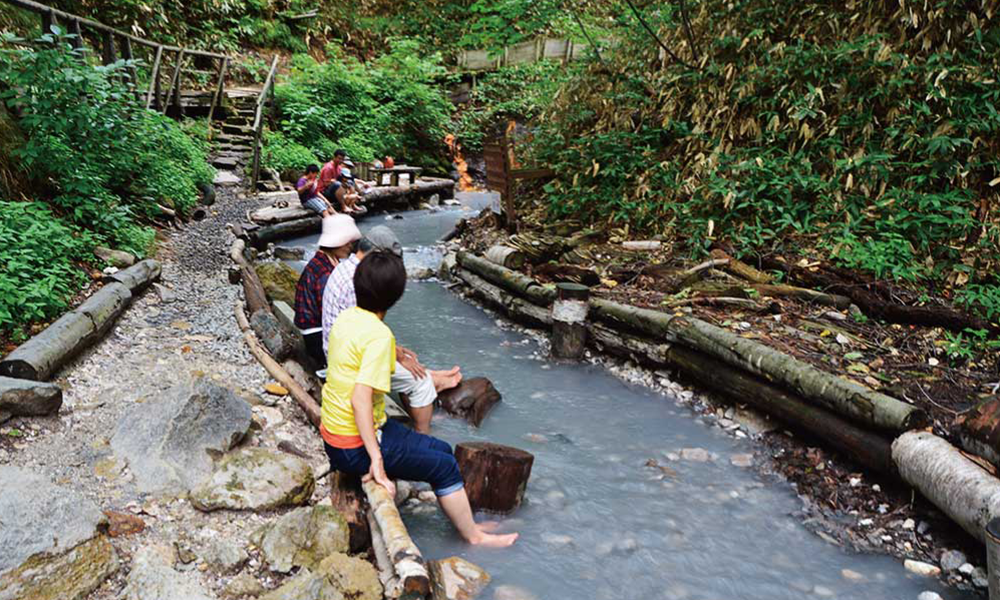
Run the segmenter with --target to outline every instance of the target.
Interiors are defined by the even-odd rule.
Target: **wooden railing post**
[[[229,60],[228,57],[220,60],[221,62],[218,73],[218,78],[215,92],[213,95],[207,119],[207,122],[210,132],[212,127],[212,122],[215,110],[217,106],[221,106],[223,93],[224,93],[224,82]]]
[[[134,64],[134,54],[130,39],[126,37],[121,38],[120,46],[123,59],[129,62],[128,68],[127,66],[130,79],[130,86],[135,90],[138,86],[138,75],[137,70]]]
[[[177,52],[177,61],[166,96],[164,97],[162,111],[165,115],[169,107],[172,96],[173,97],[175,88],[179,86],[180,78],[185,51],[184,49],[179,49]]]
[[[69,29],[73,36],[71,39],[71,44],[74,49],[84,51],[86,50],[84,43],[83,35],[81,25],[79,19],[74,18],[70,22]]]
[[[153,108],[159,110],[160,78],[160,67],[162,59],[163,47],[157,46],[149,84],[145,104],[147,109]],[[154,97],[157,103],[154,107]]]
[[[51,8],[49,10],[41,13],[41,26],[43,35],[50,34],[54,20],[54,14]]]
[[[106,66],[114,63],[116,60],[114,44],[114,36],[112,32],[108,31],[104,31],[102,35],[102,64]]]
[[[277,55],[273,59],[269,72],[259,96],[257,100],[254,120],[253,124],[254,138],[254,150],[252,170],[252,190],[256,193],[260,167],[261,141],[263,125],[263,110],[269,96],[271,94],[279,59]]]

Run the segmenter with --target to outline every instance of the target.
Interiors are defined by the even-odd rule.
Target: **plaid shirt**
[[[294,322],[297,327],[305,332],[322,326],[322,295],[328,278],[336,265],[323,251],[318,251],[305,267],[297,283],[294,308],[295,314]]]
[[[322,318],[324,353],[328,352],[330,330],[338,315],[344,310],[354,307],[357,303],[353,279],[355,272],[360,261],[355,253],[340,262],[327,279],[322,298]]]

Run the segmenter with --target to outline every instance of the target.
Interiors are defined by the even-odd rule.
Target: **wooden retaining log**
[[[160,279],[162,268],[159,262],[153,259],[145,259],[128,268],[119,271],[106,277],[105,280],[118,282],[126,286],[130,290],[133,295],[149,286],[152,283]]]
[[[517,270],[521,268],[524,264],[524,255],[518,250],[509,246],[495,245],[488,249],[484,256],[486,260],[510,269]]]
[[[522,502],[535,456],[527,452],[513,447],[486,442],[463,442],[455,445],[455,456],[463,479],[466,492],[473,511],[481,510],[494,513],[505,514],[515,510]]]
[[[1000,480],[990,474],[946,441],[926,431],[915,431],[902,434],[892,443],[892,458],[903,480],[915,488],[972,536],[986,544],[985,528],[992,519],[1000,516]]]
[[[715,259],[724,259],[728,262],[722,266],[722,269],[736,276],[751,282],[761,284],[772,284],[774,281],[772,276],[732,257],[724,251],[720,249],[715,249],[711,251],[711,256]]]
[[[371,533],[371,546],[375,556],[379,579],[383,586],[385,598],[393,600],[398,599],[402,594],[402,584],[396,574],[383,537],[371,511],[367,511],[366,515]]]
[[[579,360],[585,356],[587,339],[587,329],[586,325],[588,310],[589,289],[585,286],[571,283],[560,283],[556,285],[559,296],[553,303],[552,310],[551,352],[554,357]]]
[[[591,341],[599,349],[642,363],[656,366],[667,365],[676,369],[686,377],[700,385],[736,402],[749,404],[781,420],[795,429],[817,437],[859,464],[875,471],[890,474],[894,472],[889,440],[877,434],[864,429],[824,408],[813,405],[799,397],[732,366],[677,344],[664,343],[621,333],[599,323],[588,323]]]
[[[396,186],[378,186],[370,188],[362,197],[364,203],[373,206],[378,203],[399,202],[405,201],[410,202],[419,197],[432,195],[437,192],[444,199],[452,198],[454,194],[455,181],[450,179],[436,178],[421,178],[412,184]]]
[[[258,209],[251,212],[250,217],[251,221],[264,225],[274,224],[307,218],[315,215],[314,211],[299,205],[295,205],[285,207],[271,206]]]
[[[60,368],[81,351],[95,343],[112,327],[116,319],[127,307],[132,297],[128,287],[117,281],[106,285],[77,308],[63,315],[44,330],[8,354],[0,364],[0,376],[42,381],[48,380]]]
[[[372,480],[363,483],[363,488],[369,502],[374,519],[382,536],[396,574],[402,585],[402,598],[426,598],[430,593],[430,580],[425,562],[419,550],[410,537],[403,523],[393,498],[384,487]]]
[[[348,526],[349,536],[349,545],[351,553],[364,553],[368,547],[374,543],[376,532],[370,527],[366,516],[365,497],[360,476],[334,471],[330,473],[331,493],[331,503],[344,518]]]
[[[9,416],[37,416],[53,414],[60,410],[63,399],[63,393],[61,388],[55,384],[8,377],[0,377],[0,415],[5,413]]]
[[[669,341],[677,341],[738,368],[744,369],[786,387],[804,398],[820,403],[840,414],[867,425],[898,432],[920,427],[927,423],[927,415],[923,410],[849,380],[832,375],[770,347],[737,335],[703,321],[620,304],[593,297],[590,301],[590,309],[595,318]]]
[[[550,310],[535,305],[507,292],[464,269],[458,268],[455,272],[455,276],[469,287],[474,296],[489,306],[499,310],[512,319],[530,326],[547,328],[552,325]]]
[[[266,248],[268,244],[284,239],[320,232],[322,225],[322,217],[316,215],[308,217],[261,227],[247,234],[251,245],[258,250]]]
[[[537,305],[547,307],[553,302],[557,295],[554,286],[544,286],[535,280],[519,272],[514,271],[463,251],[459,251],[456,256],[459,265],[494,284],[521,295]]]
[[[501,395],[486,377],[476,377],[462,380],[459,385],[454,388],[440,392],[437,399],[442,410],[449,414],[466,420],[478,428],[487,415],[501,400]]]

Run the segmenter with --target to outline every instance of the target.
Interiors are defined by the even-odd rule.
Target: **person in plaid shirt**
[[[391,391],[405,395],[405,408],[412,418],[415,431],[426,434],[430,432],[430,423],[433,412],[433,404],[439,392],[457,386],[463,378],[458,365],[447,371],[429,370],[419,362],[416,353],[397,344],[396,349],[396,365],[391,377]],[[337,341],[330,338],[330,332],[338,316],[346,310],[357,306],[354,278],[357,267],[366,254],[374,252],[386,252],[402,258],[402,248],[396,236],[387,226],[375,226],[358,243],[356,252],[341,261],[328,277],[322,299],[322,333],[325,353]]]
[[[336,214],[324,218],[317,252],[303,270],[296,287],[294,312],[295,316],[294,323],[301,331],[305,342],[307,353],[319,364],[325,366],[326,363],[322,322],[322,299],[327,280],[339,262],[350,255],[352,244],[362,237],[352,217],[341,214]]]

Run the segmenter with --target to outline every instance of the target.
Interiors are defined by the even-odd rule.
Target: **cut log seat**
[[[506,514],[519,507],[523,499],[533,463],[534,456],[528,452],[508,446],[485,442],[465,442],[455,445],[455,456],[464,480],[465,487],[472,509],[495,513]]]
[[[501,401],[501,395],[489,380],[482,376],[463,380],[457,387],[439,393],[438,400],[442,409],[450,415],[465,419],[478,428],[491,409]]]

